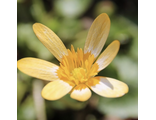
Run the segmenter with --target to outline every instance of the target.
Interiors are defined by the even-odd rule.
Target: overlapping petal
[[[80,89],[78,88],[83,85],[79,85],[79,86],[75,87],[71,93],[70,97],[71,95],[71,98],[81,101],[85,101],[88,100],[91,96],[91,92],[89,88],[85,85],[82,86],[84,87]]]
[[[52,81],[54,80],[58,80],[58,78],[56,74],[56,71],[59,67],[56,65],[50,62],[43,60],[35,58],[27,57],[29,58],[25,58],[18,60],[17,65],[18,69],[24,73],[33,77],[39,78],[40,79]]]
[[[89,86],[93,91],[99,95],[103,96],[104,97],[112,98],[116,97],[120,97],[127,93],[128,91],[128,86],[124,83],[115,79],[107,77],[95,77],[94,79],[100,80],[99,81],[99,83],[93,86]]]
[[[94,63],[97,63],[99,67],[98,71],[102,70],[103,69],[109,65],[115,57],[117,54],[120,46],[120,42],[117,40],[116,40],[112,42],[103,52],[98,58],[96,62]]]
[[[103,13],[104,14],[101,14],[95,19],[90,28],[88,34],[85,44],[84,49],[84,53],[91,52],[93,54],[94,54],[95,59],[98,56],[102,49],[105,43],[109,33],[110,27],[110,20],[107,14]]]
[[[71,86],[67,83],[61,80],[56,80],[58,81],[54,81],[49,83],[43,88],[41,93],[43,98],[47,99],[48,100],[57,100],[61,98],[71,91],[73,87],[74,86]]]
[[[52,30],[45,26],[39,23],[35,23],[33,26],[33,28],[34,32],[38,38],[45,46],[61,63],[61,60],[63,56],[68,54],[67,50],[63,43],[60,39]]]

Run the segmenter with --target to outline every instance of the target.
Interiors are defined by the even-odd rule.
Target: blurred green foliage
[[[88,31],[89,28],[95,18],[101,13],[106,13],[109,15],[111,22],[111,27],[109,35],[103,50],[114,40],[120,40],[121,46],[118,54],[111,64],[105,69],[100,72],[99,75],[115,78],[124,82],[128,84],[129,88],[129,92],[125,96],[118,98],[104,98],[97,95],[92,92],[92,96],[89,100],[85,102],[81,102],[71,99],[69,95],[67,95],[59,100],[55,101],[50,101],[44,100],[44,104],[39,108],[44,110],[44,114],[46,114],[45,120],[98,120],[105,119],[109,116],[115,116],[122,119],[131,118],[137,118],[138,114],[138,46],[137,5],[137,0],[125,1],[123,0],[119,1],[111,0],[107,1],[103,0],[99,0],[95,1],[91,0],[17,0],[17,60],[26,57],[33,57],[42,59],[58,64],[58,61],[54,57],[44,46],[37,38],[34,33],[32,29],[33,23],[37,22],[41,23],[45,25],[51,29],[59,36],[68,49],[73,44],[75,48],[83,48]],[[17,75],[17,116],[18,120],[42,120],[37,114],[43,114],[43,112],[37,112],[36,108],[36,104],[41,104],[40,99],[35,100],[34,97],[34,85],[33,83],[35,79],[31,77],[24,74],[18,70]],[[48,82],[42,81],[43,86]],[[39,89],[35,92],[41,92],[41,89]]]

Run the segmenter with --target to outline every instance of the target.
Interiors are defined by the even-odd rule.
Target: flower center
[[[61,61],[59,69],[57,70],[57,74],[60,79],[72,85],[74,85],[85,84],[88,80],[96,75],[97,75],[98,71],[98,64],[93,63],[95,59],[94,57],[95,56],[90,53],[88,53],[84,54],[82,49],[77,48],[77,52],[76,53],[72,45],[71,47],[71,51],[69,50],[68,49],[68,54],[67,56],[63,56],[62,61]]]
[[[74,80],[77,85],[80,83],[83,83],[87,81],[87,74],[85,69],[83,68],[76,68],[72,71],[72,75]]]

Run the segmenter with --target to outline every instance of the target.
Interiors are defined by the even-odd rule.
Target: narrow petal
[[[56,72],[59,67],[56,65],[50,62],[43,60],[35,58],[27,57],[29,58],[25,58],[18,60],[17,65],[18,69],[24,73],[33,77],[45,80],[53,81],[54,80],[58,80],[57,74]]]
[[[71,98],[81,101],[85,101],[88,100],[91,96],[91,91],[90,90],[86,85],[82,84],[83,85],[79,84],[81,85],[76,86],[71,93],[70,97],[71,95]]]
[[[97,63],[99,66],[98,72],[99,71],[103,69],[109,65],[115,57],[117,54],[120,46],[120,42],[117,40],[116,40],[112,42],[104,51],[99,57],[95,63]]]
[[[90,86],[90,87],[93,91],[99,95],[103,96],[104,97],[112,98],[116,97],[120,97],[127,93],[128,91],[128,86],[124,83],[115,79],[106,77],[95,77],[98,81],[99,79],[99,83],[93,86]]]
[[[61,60],[63,56],[68,54],[67,50],[63,43],[57,35],[51,30],[47,27],[39,23],[35,23],[33,26],[34,33],[35,33],[38,38],[45,46],[61,63]]]
[[[95,59],[98,56],[102,49],[105,43],[109,33],[110,27],[110,20],[107,14],[103,13],[104,14],[101,14],[95,19],[90,28],[88,34],[87,39],[85,43],[84,49],[84,53],[91,52],[93,54],[94,54]]]
[[[71,91],[73,87],[74,86],[71,86],[67,83],[61,80],[56,80],[58,81],[54,81],[47,84],[43,89],[41,95],[42,93],[42,97],[48,100],[57,100],[61,98]]]

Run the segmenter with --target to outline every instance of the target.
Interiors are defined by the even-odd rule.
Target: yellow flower
[[[100,71],[109,65],[116,55],[119,49],[120,44],[118,40],[113,41],[102,53],[103,54],[99,55],[106,41],[110,28],[110,20],[107,14],[103,13],[96,18],[91,26],[85,43],[84,50],[77,48],[77,52],[75,52],[74,48],[71,44],[71,50],[67,49],[59,38],[55,33],[45,26],[39,23],[35,23],[33,26],[33,30],[38,38],[47,48],[60,62],[60,66],[54,64],[40,59],[34,58],[25,58],[18,60],[17,65],[18,69],[24,73],[33,77],[40,78],[38,79],[52,81],[46,85],[43,89],[41,93],[44,99],[51,100],[57,100],[69,93],[72,98],[80,101],[84,101],[88,100],[91,96],[91,90],[101,96],[111,98],[123,96],[124,94],[128,92],[128,86],[124,83],[115,79],[107,77],[96,76]]]

